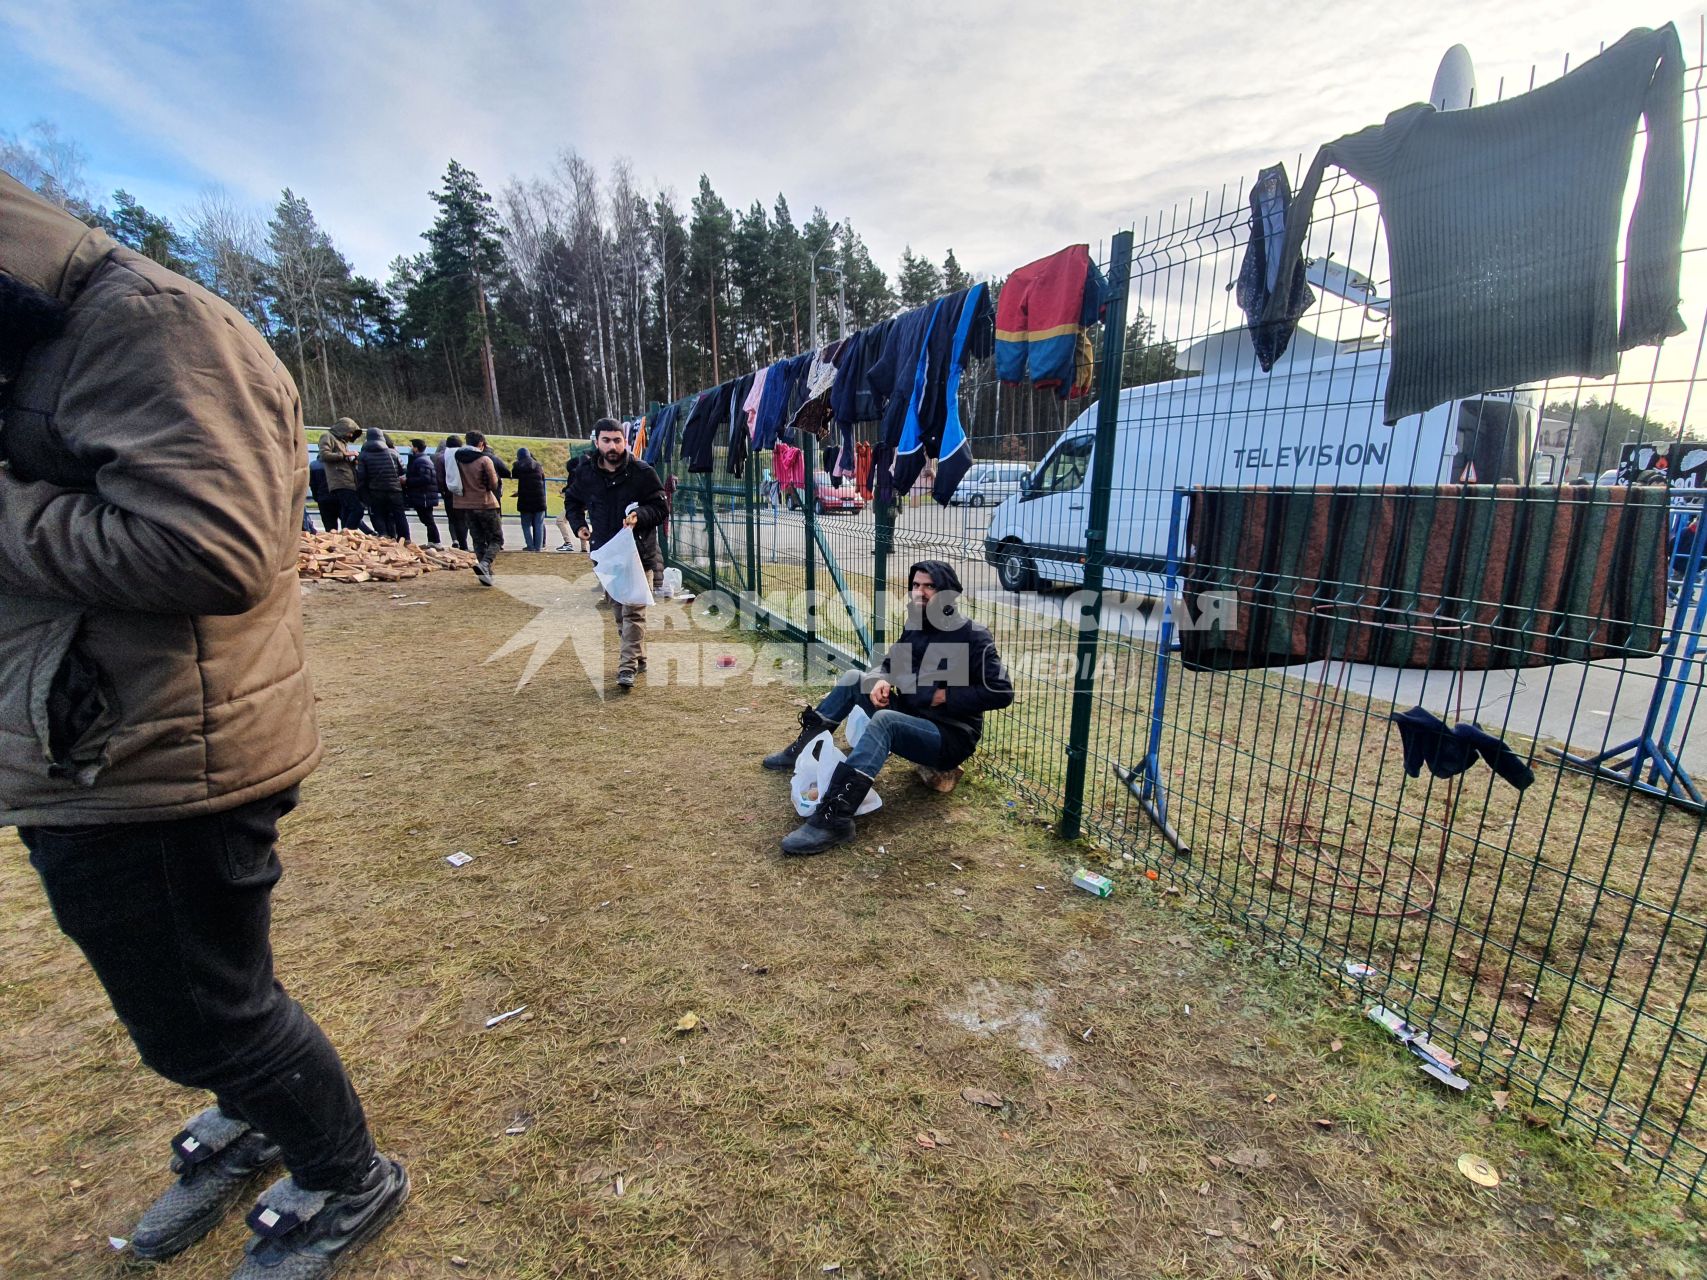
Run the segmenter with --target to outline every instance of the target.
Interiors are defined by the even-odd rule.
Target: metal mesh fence
[[[970,363],[958,394],[975,462],[947,507],[929,500],[929,475],[894,507],[835,474],[809,437],[802,486],[779,487],[763,452],[734,474],[720,444],[711,474],[689,474],[677,455],[668,553],[698,589],[724,591],[831,666],[868,664],[899,631],[908,565],[935,558],[957,567],[968,612],[991,628],[1019,692],[1014,707],[989,719],[978,762],[1069,836],[1088,835],[1136,885],[1188,886],[1227,918],[1406,1019],[1480,1083],[1511,1089],[1546,1122],[1581,1130],[1694,1194],[1707,1176],[1707,1118],[1693,1096],[1707,1065],[1698,980],[1707,947],[1707,882],[1696,869],[1706,751],[1691,747],[1704,616],[1699,490],[1707,481],[1707,432],[1692,421],[1707,314],[1707,214],[1686,203],[1683,337],[1625,354],[1615,377],[1498,388],[1384,425],[1390,333],[1387,236],[1373,191],[1331,168],[1314,206],[1305,250],[1314,302],[1274,368],[1259,368],[1234,287],[1251,232],[1249,189],[1241,183],[1143,221],[1099,255],[1114,300],[1091,338],[1082,396],[998,383],[990,360]],[[1699,159],[1703,75],[1698,54],[1685,82],[1685,157],[1691,198]]]

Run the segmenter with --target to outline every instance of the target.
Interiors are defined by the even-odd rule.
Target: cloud
[[[512,177],[546,176],[558,151],[572,146],[600,166],[631,156],[641,183],[674,188],[685,205],[703,171],[733,207],[786,194],[799,221],[816,205],[852,221],[886,269],[907,244],[938,259],[951,245],[968,271],[996,276],[1072,240],[1096,242],[1179,202],[1238,191],[1266,163],[1304,164],[1316,145],[1426,95],[1437,60],[1451,42],[1469,44],[1486,98],[1525,87],[1532,61],[1546,79],[1625,30],[1624,6],[1596,0],[1567,11],[1533,0],[1494,7],[1454,0],[1415,12],[1338,1],[1301,15],[1292,5],[1061,8],[1009,0],[931,6],[882,0],[826,11],[737,0],[611,6],[530,0],[498,6],[314,0],[288,7],[0,0],[0,30],[65,92],[102,106],[113,122],[111,137],[83,139],[107,171],[128,161],[102,149],[142,135],[181,166],[161,183],[183,191],[213,181],[268,207],[285,185],[302,194],[361,271],[381,275],[392,256],[416,251],[435,210],[428,196],[452,156],[473,168],[494,192]],[[49,102],[31,104],[30,115],[55,115]]]

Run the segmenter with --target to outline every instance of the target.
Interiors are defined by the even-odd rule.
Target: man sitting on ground
[[[988,629],[962,614],[957,606],[963,588],[954,569],[942,561],[921,561],[910,568],[908,625],[879,665],[867,673],[848,672],[818,706],[801,712],[801,732],[793,743],[762,760],[766,770],[791,771],[801,751],[820,733],[835,728],[858,704],[870,714],[871,721],[845,761],[837,767],[814,815],[781,842],[784,854],[800,856],[820,853],[851,840],[856,832],[853,817],[891,752],[920,765],[920,775],[935,791],[951,791],[980,739],[984,712],[1009,707],[1015,694]]]

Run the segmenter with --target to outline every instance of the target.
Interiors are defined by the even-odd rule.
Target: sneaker
[[[478,561],[474,567],[475,577],[485,586],[489,587],[493,586],[490,564],[484,561]]]
[[[636,682],[636,672],[626,668],[618,671],[616,678],[618,687],[625,692],[631,692]]]
[[[559,553],[570,553],[576,549],[572,544],[565,542],[554,549]]]
[[[280,1180],[263,1193],[247,1220],[254,1233],[231,1280],[324,1280],[339,1264],[382,1230],[404,1205],[409,1195],[409,1180],[403,1165],[383,1155],[377,1156],[359,1186],[340,1193],[304,1191],[290,1176]]]
[[[196,1115],[173,1141],[171,1168],[179,1177],[143,1214],[131,1234],[131,1249],[140,1260],[159,1261],[176,1255],[212,1231],[248,1187],[280,1158],[280,1148],[265,1135],[213,1108]]]

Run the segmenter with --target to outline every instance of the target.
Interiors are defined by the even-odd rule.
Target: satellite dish
[[[1476,88],[1474,71],[1470,55],[1464,45],[1456,44],[1447,51],[1440,62],[1428,100],[1437,111],[1451,111],[1469,108],[1474,104]]]

